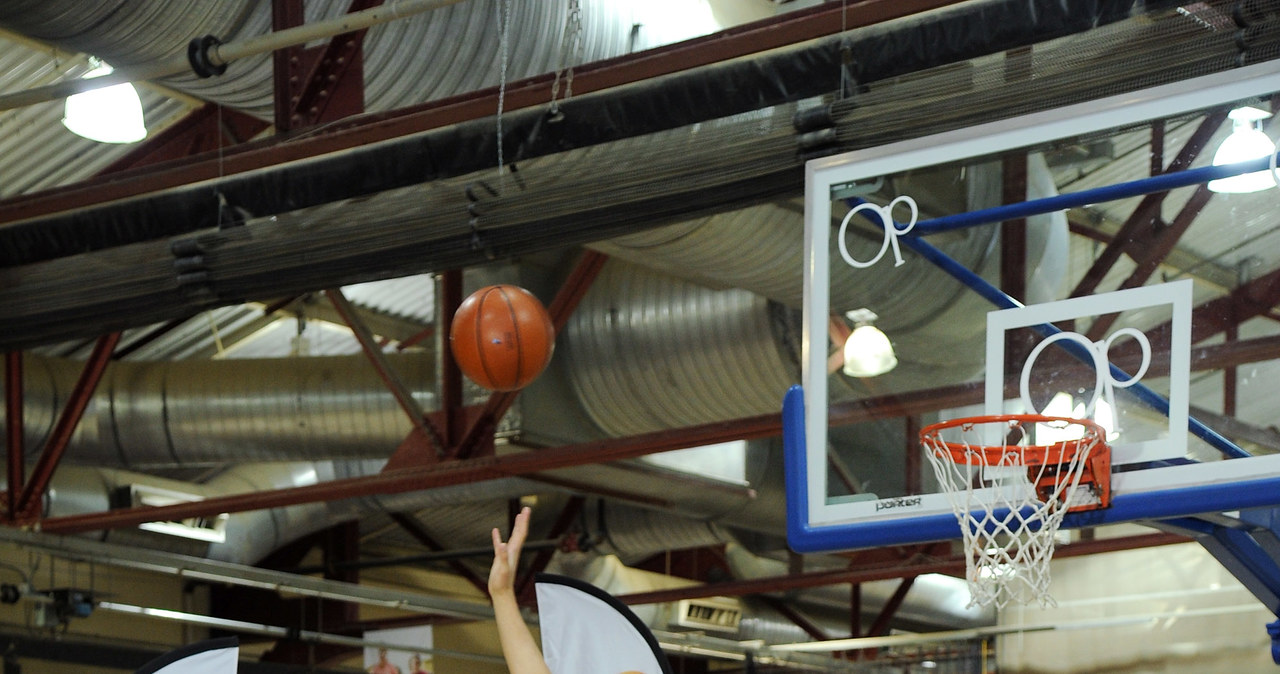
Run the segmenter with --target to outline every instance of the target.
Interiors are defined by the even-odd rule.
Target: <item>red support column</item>
[[[20,487],[25,479],[24,470],[23,385],[23,353],[18,351],[6,352],[6,371],[5,386],[6,408],[7,450],[7,483],[6,500],[7,518],[12,522],[16,517]]]
[[[274,110],[275,125],[279,133],[364,112],[364,91],[362,45],[366,29],[333,36],[324,47],[308,48],[294,46],[278,50],[273,54]],[[305,19],[301,0],[273,0],[273,30],[281,30],[302,25]],[[382,4],[382,0],[352,0],[347,13],[361,11]]]
[[[909,495],[920,494],[922,489],[924,464],[919,434],[922,427],[919,415],[907,415],[904,420],[907,443],[905,461],[905,493]]]
[[[296,113],[305,71],[303,61],[303,46],[296,45],[273,51],[274,123],[278,134],[282,134],[293,128],[301,125],[301,118]],[[302,0],[272,0],[272,31],[281,31],[302,25],[305,19]]]
[[[460,439],[463,421],[460,412],[463,406],[462,389],[462,375],[452,355],[449,344],[453,317],[462,301],[463,277],[461,270],[449,270],[441,275],[439,286],[437,329],[442,347],[438,356],[441,367],[440,380],[440,388],[442,419],[442,434],[445,446],[451,450],[456,447]]]
[[[1229,365],[1223,369],[1223,415],[1230,417],[1235,417],[1237,412],[1238,368],[1234,365]],[[1225,332],[1226,344],[1233,345],[1239,340],[1239,328],[1238,323],[1228,326]]]

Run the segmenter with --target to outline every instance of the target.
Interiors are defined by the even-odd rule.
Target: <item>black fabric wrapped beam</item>
[[[727,62],[603,92],[575,97],[560,105],[565,118],[552,123],[540,107],[504,114],[504,157],[513,162],[689,125],[836,91],[841,81],[870,82],[1031,44],[1114,22],[1160,3],[1126,0],[1063,3],[1059,0],[1002,0],[940,11],[923,18],[906,20],[757,57]],[[0,226],[0,266],[14,266],[188,233],[216,226],[221,197],[257,216],[271,215],[491,168],[498,154],[494,120],[489,118],[251,173],[64,214]]]

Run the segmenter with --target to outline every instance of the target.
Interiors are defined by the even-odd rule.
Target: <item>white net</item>
[[[961,419],[930,426],[920,433],[925,452],[938,477],[940,490],[945,492],[959,521],[966,553],[966,578],[972,594],[970,605],[1003,607],[1012,602],[1057,606],[1049,591],[1050,577],[1049,566],[1054,550],[1056,534],[1068,510],[1105,506],[1105,498],[1095,480],[1109,478],[1109,460],[1103,464],[1108,475],[1081,479],[1089,472],[1090,459],[1110,451],[1103,441],[1106,432],[1091,421],[1031,415]],[[1079,436],[1043,445],[1033,444],[1036,428],[1059,437],[1074,428]]]

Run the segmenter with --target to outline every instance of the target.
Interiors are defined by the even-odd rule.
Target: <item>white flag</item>
[[[652,633],[630,609],[603,590],[575,579],[549,574],[539,574],[536,578],[536,589],[543,655],[551,671],[557,674],[672,674],[671,668]]]
[[[238,669],[239,650],[237,637],[228,637],[199,642],[176,649],[151,661],[135,672],[135,674],[235,674]]]

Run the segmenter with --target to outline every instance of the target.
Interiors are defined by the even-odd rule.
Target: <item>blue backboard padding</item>
[[[804,425],[804,398],[802,386],[793,386],[785,393],[782,410],[788,539],[789,547],[800,553],[826,552],[892,545],[932,542],[961,538],[961,532],[956,518],[951,514],[905,517],[895,519],[812,526],[810,520]],[[1062,527],[1073,528],[1146,520],[1155,520],[1252,508],[1280,506],[1280,475],[1255,479],[1142,492],[1133,494],[1115,493],[1111,507],[1066,515]]]

